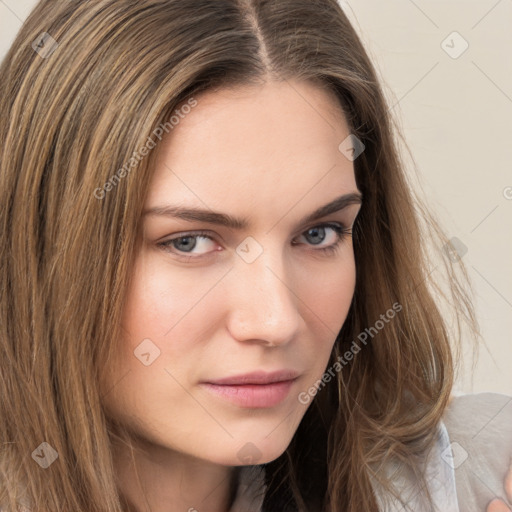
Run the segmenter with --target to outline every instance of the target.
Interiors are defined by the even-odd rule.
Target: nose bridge
[[[255,339],[270,341],[275,344],[285,342],[292,338],[299,326],[300,316],[298,309],[298,299],[292,291],[282,254],[266,248],[255,260],[249,263],[240,257],[236,262],[232,278],[236,281],[235,292],[230,305],[230,329],[233,335],[238,338]]]

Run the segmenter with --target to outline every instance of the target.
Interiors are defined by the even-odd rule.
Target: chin
[[[250,440],[238,444],[235,459],[231,458],[230,465],[236,466],[247,465],[256,465],[265,464],[273,461],[280,457],[286,450],[289,444],[290,439],[274,439],[269,438],[265,439],[256,439],[252,441]]]

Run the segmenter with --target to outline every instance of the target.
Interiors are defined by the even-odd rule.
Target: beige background
[[[475,291],[475,304],[488,350],[482,347],[474,374],[470,378],[469,357],[465,357],[467,372],[458,379],[457,392],[495,391],[512,395],[512,53],[512,0],[352,0],[340,3],[360,34],[381,75],[390,106],[402,129],[418,169],[418,179],[428,202],[442,221],[450,237],[458,237],[467,248],[464,260],[468,267]],[[33,0],[0,0],[0,56],[3,56],[32,7],[37,3]]]

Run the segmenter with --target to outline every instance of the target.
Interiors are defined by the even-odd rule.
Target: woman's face
[[[356,203],[305,221],[316,211],[346,194],[358,193],[352,161],[338,148],[350,133],[335,98],[307,82],[291,82],[209,92],[196,97],[197,105],[159,142],[156,168],[145,205],[142,244],[135,263],[123,319],[123,337],[106,402],[109,413],[126,424],[152,447],[230,466],[268,462],[282,455],[310,404],[300,398],[323,376],[334,342],[348,312],[355,286],[355,264],[351,236],[337,235],[336,227],[351,228],[361,205]],[[278,380],[295,379],[271,385],[242,375],[257,372],[262,376],[282,371],[290,373],[274,376]],[[232,377],[236,384],[213,384]],[[198,211],[178,216],[179,209]],[[225,226],[237,218],[240,226]]]

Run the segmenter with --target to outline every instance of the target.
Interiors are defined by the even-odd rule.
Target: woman
[[[455,311],[478,333],[462,264],[443,259],[450,287],[447,294],[431,280],[423,236],[432,233],[440,247],[448,242],[425,206],[411,193],[397,152],[381,88],[361,43],[335,0],[238,1],[234,0],[98,0],[80,2],[40,1],[22,28],[0,68],[0,121],[1,267],[2,442],[0,502],[8,509],[95,511],[300,511],[421,510],[483,510],[489,500],[474,485],[481,460],[490,462],[491,493],[505,499],[502,481],[511,451],[509,396],[457,397],[449,406],[454,370],[451,339],[433,291],[455,303]],[[491,437],[496,453],[478,454],[483,445],[472,419]]]

